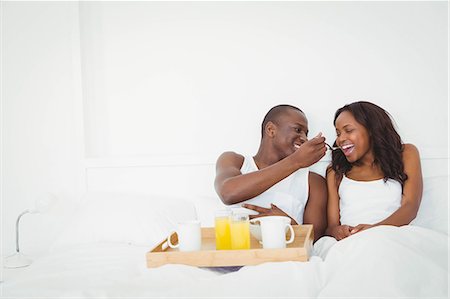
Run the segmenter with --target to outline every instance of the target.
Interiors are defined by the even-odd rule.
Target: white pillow
[[[411,225],[419,226],[448,234],[448,192],[448,176],[438,176],[432,177],[424,178],[423,185],[424,185],[423,194],[419,210],[417,216],[411,223]]]
[[[56,240],[51,249],[56,250],[80,244],[96,243],[101,242],[124,243],[134,245],[152,247],[167,237],[169,233],[175,229],[178,221],[191,220],[197,219],[195,207],[191,202],[182,199],[166,197],[158,195],[148,195],[102,192],[88,192],[85,196],[79,209],[75,213],[72,220],[60,237]]]

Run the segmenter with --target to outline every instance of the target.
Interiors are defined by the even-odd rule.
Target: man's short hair
[[[268,111],[263,120],[261,128],[261,136],[264,137],[265,127],[269,121],[270,122],[277,123],[278,118],[283,114],[287,112],[288,109],[292,109],[300,112],[304,114],[302,110],[297,107],[290,105],[286,104],[282,104],[273,107]]]

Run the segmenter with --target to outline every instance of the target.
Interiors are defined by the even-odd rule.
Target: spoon
[[[338,150],[340,150],[340,147],[334,147],[330,146],[327,142],[326,144],[325,142],[326,146],[328,146],[329,149],[333,151]]]

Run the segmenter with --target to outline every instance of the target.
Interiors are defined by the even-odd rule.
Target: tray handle
[[[162,241],[151,250],[151,252],[162,252],[166,251],[169,247],[167,240],[167,238],[166,238]],[[170,235],[170,239],[172,244],[174,244],[178,243],[178,236],[176,232],[172,232]]]

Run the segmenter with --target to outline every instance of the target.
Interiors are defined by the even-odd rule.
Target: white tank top
[[[381,179],[372,181],[356,181],[344,176],[339,186],[340,208],[340,221],[342,225],[346,225],[355,226],[359,224],[374,224],[387,218],[401,206],[402,192],[402,185],[397,181],[390,179],[385,182]]]
[[[296,220],[297,223],[302,224],[303,222],[303,216],[309,193],[309,168],[303,168],[296,171],[261,194],[255,197],[233,206],[239,206],[245,203],[256,205],[267,208],[270,208],[270,204],[273,203],[291,217]],[[243,164],[240,170],[242,174],[253,172],[258,170],[258,168],[252,157],[245,157]]]

